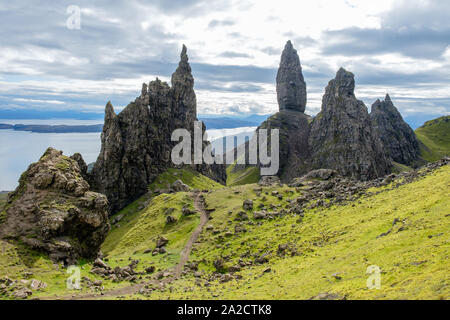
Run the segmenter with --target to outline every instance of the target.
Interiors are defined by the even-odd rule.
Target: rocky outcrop
[[[5,208],[6,212],[6,220],[0,227],[0,238],[18,240],[34,249],[46,252],[52,260],[72,264],[81,258],[95,258],[104,239],[109,230],[107,198],[101,194],[90,191],[90,186],[83,176],[84,165],[81,169],[79,163],[84,163],[80,155],[75,155],[76,160],[65,156],[59,151],[49,148],[38,162],[31,164],[21,177],[17,189],[9,195],[8,203]]]
[[[341,68],[337,73],[335,79],[330,81],[323,96],[321,112],[313,120],[309,137],[309,145],[311,152],[311,169],[327,168],[336,170],[341,175],[360,180],[368,180],[383,176],[390,172],[391,166],[390,160],[383,150],[383,146],[377,132],[373,127],[366,107],[362,101],[356,99],[354,94],[355,82],[353,74]]]
[[[290,40],[289,42],[288,40],[282,53],[281,60],[277,75],[276,82],[277,98],[280,110],[292,110],[301,112],[305,112],[306,103],[307,99],[306,86],[303,76],[299,57]]]
[[[171,149],[179,142],[171,142],[171,136],[174,129],[184,128],[189,130],[193,140],[194,123],[197,119],[196,104],[196,96],[193,88],[194,82],[185,46],[183,47],[178,68],[172,76],[171,82],[172,86],[158,79],[142,86],[141,95],[116,116],[111,103],[107,104],[105,112],[105,121],[103,129],[101,151],[92,171],[92,181],[95,189],[107,196],[110,204],[111,213],[116,212],[131,202],[147,192],[148,185],[155,179],[157,175],[174,166],[171,160]],[[222,182],[226,180],[225,168],[221,165],[191,165],[195,170],[217,181]],[[207,130],[203,124],[202,132]],[[208,143],[203,142],[204,148]]]
[[[403,119],[400,113],[394,105],[387,94],[384,101],[377,100],[372,106],[370,116],[374,127],[378,132],[387,153],[394,161],[402,164],[409,165],[413,164],[419,157],[420,153],[419,144],[414,132],[408,124]]]

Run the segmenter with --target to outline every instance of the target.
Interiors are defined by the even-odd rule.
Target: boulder
[[[165,246],[169,241],[168,239],[162,236],[158,238],[156,242],[156,246],[157,248],[161,248]]]
[[[108,202],[104,195],[90,191],[88,182],[83,178],[83,173],[79,163],[83,162],[81,156],[77,156],[78,161],[63,155],[61,151],[49,147],[38,162],[31,164],[21,177],[17,189],[11,194],[5,222],[0,225],[0,237],[4,239],[13,239],[18,240],[32,248],[47,253],[52,260],[61,261],[67,264],[73,264],[80,258],[92,259],[97,257],[100,247],[110,228],[108,218]]]
[[[176,192],[186,192],[190,191],[190,187],[182,182],[181,180],[177,180],[171,185],[171,189],[175,191]]]
[[[253,210],[253,201],[249,199],[245,200],[244,199],[243,205],[243,209],[247,211],[252,210]]]

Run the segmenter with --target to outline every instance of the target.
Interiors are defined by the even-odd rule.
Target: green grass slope
[[[162,194],[154,197],[147,203],[148,196],[144,196],[129,205],[111,218],[111,220],[120,215],[124,216],[117,224],[114,224],[101,249],[111,268],[112,267],[129,265],[130,260],[141,260],[135,271],[142,272],[146,267],[155,266],[156,271],[165,270],[176,265],[179,260],[180,252],[199,222],[199,214],[182,217],[181,212],[182,207],[186,205],[193,210],[193,201],[190,193],[181,192],[174,194]],[[62,265],[55,264],[46,256],[38,252],[30,250],[19,243],[0,240],[0,280],[6,276],[18,282],[36,279],[43,281],[48,285],[45,289],[33,292],[32,298],[51,298],[66,297],[72,295],[92,293],[92,289],[82,284],[82,289],[74,291],[66,289],[66,280],[70,275]],[[166,183],[172,183],[179,178],[193,189],[208,189],[212,190],[223,188],[223,186],[204,176],[187,169],[170,169],[158,177],[150,189],[162,188],[166,187]],[[116,283],[89,272],[93,268],[92,261],[80,261],[79,265],[82,278],[86,277],[93,281],[95,280],[102,281],[103,290],[116,289],[134,284],[126,281]],[[165,236],[169,241],[166,254],[159,254],[154,256],[150,253],[143,253],[147,250],[155,248],[155,241],[160,236]],[[169,214],[175,217],[178,221],[170,225],[166,225],[166,211],[169,207],[175,209]],[[11,287],[9,294],[3,294],[0,289],[0,299],[11,299],[11,294],[14,287]],[[150,274],[144,278],[150,278]]]
[[[207,196],[208,207],[216,208],[210,224],[220,233],[214,234],[205,229],[190,259],[201,262],[199,268],[207,274],[214,270],[213,261],[219,257],[226,257],[228,267],[235,265],[241,259],[245,262],[264,253],[268,253],[269,263],[247,267],[239,272],[243,279],[221,283],[217,280],[207,281],[207,277],[199,278],[188,276],[171,284],[171,290],[155,291],[150,295],[152,299],[307,299],[326,293],[349,299],[450,299],[449,257],[450,227],[450,166],[446,166],[417,181],[361,199],[348,205],[306,210],[303,220],[299,221],[298,217],[290,216],[260,222],[252,220],[250,224],[245,224],[246,233],[234,233],[236,213],[241,209],[243,199],[254,199],[256,207],[260,202],[276,204],[281,203],[271,192],[272,188],[264,188],[259,198],[254,191],[256,184],[218,190]],[[368,290],[366,269],[374,264],[381,269],[381,288]],[[283,256],[276,255],[279,244],[287,244],[296,254]],[[296,190],[285,187],[276,189],[287,198],[295,198],[299,195]],[[370,191],[381,191],[387,188],[381,188]],[[231,230],[232,236],[224,235]],[[389,230],[386,236],[378,237]],[[398,222],[393,226],[394,219]]]
[[[415,132],[418,139],[420,143],[421,153],[421,157],[425,160],[429,162],[437,161],[443,157],[450,155],[450,116],[445,116],[437,119],[431,120],[425,123],[422,127],[418,128]]]
[[[127,281],[116,283],[90,273],[92,261],[80,261],[81,276],[101,281],[108,299],[308,299],[324,294],[350,299],[450,299],[449,257],[450,249],[450,166],[446,165],[413,182],[392,189],[388,186],[370,189],[371,193],[345,205],[305,209],[303,217],[288,215],[270,220],[255,220],[249,211],[250,220],[242,223],[235,220],[244,199],[253,199],[256,212],[258,204],[273,205],[286,204],[286,199],[295,199],[302,194],[302,190],[285,186],[261,187],[255,184],[224,187],[213,184],[213,190],[205,194],[207,207],[216,209],[193,248],[189,259],[199,263],[199,273],[189,272],[173,282],[152,284],[152,293],[128,295],[108,295],[108,290],[134,285]],[[155,266],[157,271],[167,270],[178,263],[182,249],[199,223],[199,214],[182,218],[181,209],[185,205],[194,208],[191,193],[180,192],[173,194],[163,194],[153,197],[148,203],[146,195],[119,212],[123,217],[112,229],[102,247],[102,251],[111,267],[128,265],[131,260],[140,260],[136,271],[143,271],[146,267]],[[0,241],[0,278],[7,276],[18,281],[36,279],[47,282],[48,288],[33,292],[32,298],[46,298],[69,297],[76,294],[90,294],[94,291],[83,284],[80,292],[66,290],[67,269],[50,261],[46,256],[29,250],[20,244]],[[236,273],[241,278],[223,282],[211,277],[215,269],[213,262],[220,257],[224,257],[227,267],[252,261],[263,254],[267,254],[268,263],[247,265]],[[367,267],[376,265],[381,269],[381,289],[367,289]],[[166,254],[154,255],[146,250],[155,248],[155,239],[164,235],[169,241]],[[211,183],[205,176],[193,176],[191,180],[183,181],[195,188]],[[167,226],[165,220],[168,207],[173,209],[172,215],[179,220]],[[278,254],[278,245],[287,245],[286,255]],[[153,279],[153,275],[144,275],[136,282],[144,282]],[[238,223],[247,232],[235,232]],[[282,201],[271,192],[275,190],[283,197]],[[0,300],[12,297],[0,293]],[[173,171],[165,174],[173,177]]]
[[[136,270],[141,271],[152,264],[158,270],[164,270],[174,266],[179,261],[180,253],[191,233],[199,223],[199,214],[186,217],[181,215],[182,207],[186,205],[193,210],[194,209],[192,197],[189,193],[181,192],[173,194],[162,194],[151,199],[144,209],[140,209],[146,201],[146,196],[140,198],[113,216],[111,220],[120,215],[124,216],[118,224],[113,226],[102,247],[102,252],[109,258],[111,267],[128,265],[130,257],[142,261]],[[204,190],[216,190],[224,187],[222,185],[190,169],[169,169],[158,177],[148,188],[152,191],[167,188],[167,185],[172,183],[179,179],[193,189]],[[168,254],[154,256],[150,253],[143,253],[147,250],[154,248],[156,240],[160,236],[165,236],[169,241],[167,248]],[[177,219],[177,223],[166,225],[167,209],[173,209],[170,215]]]
[[[180,192],[175,194],[163,194],[152,199],[147,208],[130,213],[120,221],[118,226],[114,226],[102,246],[102,251],[108,259],[111,266],[125,266],[130,262],[129,259],[141,261],[137,270],[140,271],[152,265],[161,270],[167,269],[176,265],[180,257],[180,252],[189,238],[191,233],[199,223],[199,214],[186,217],[181,215],[181,210],[184,205],[188,205],[193,210],[193,204],[192,199],[188,193]],[[169,241],[167,248],[168,254],[158,255],[153,256],[151,253],[145,253],[146,250],[155,248],[156,240],[159,236],[165,236]],[[166,225],[166,217],[165,213],[170,207],[175,210],[170,214],[178,220],[175,224]],[[124,210],[117,214],[127,213]],[[130,209],[128,207],[123,210]]]
[[[227,176],[227,183],[226,181],[227,186],[235,186],[256,183],[259,181],[259,168],[252,166],[240,169],[239,167],[236,167],[236,163],[228,166],[226,170]]]

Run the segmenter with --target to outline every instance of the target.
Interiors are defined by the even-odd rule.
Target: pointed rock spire
[[[392,103],[391,99],[388,93],[387,92],[385,99],[386,102]]]
[[[403,119],[400,113],[391,100],[388,93],[384,101],[377,100],[372,106],[370,115],[373,126],[376,128],[383,143],[384,148],[390,157],[396,162],[408,165],[413,164],[418,159],[420,152],[419,145],[414,132],[408,124]]]
[[[110,119],[114,119],[116,116],[112,103],[109,100],[105,108],[105,122]]]
[[[180,117],[180,119],[190,119],[191,122],[196,118],[197,114],[196,107],[196,96],[194,90],[194,79],[191,72],[191,68],[188,61],[187,50],[186,46],[184,44],[180,56],[180,61],[177,69],[172,75],[171,81],[175,99],[176,105],[173,111],[175,115]]]
[[[306,88],[306,84],[303,77],[301,65],[299,57],[290,40],[286,44],[282,54],[276,80],[277,96],[280,111],[288,109],[303,112],[305,111],[307,97]]]
[[[354,96],[355,82],[354,78],[354,74],[348,71],[341,67],[338,71],[334,80],[334,84],[335,94],[339,96]]]
[[[187,49],[185,45],[183,44],[182,50],[180,56],[180,61],[178,66],[175,72],[173,73],[171,81],[172,82],[172,86],[174,86],[179,82],[185,83],[193,86],[194,81],[193,77],[191,73],[191,68],[189,64],[189,59],[187,53]]]

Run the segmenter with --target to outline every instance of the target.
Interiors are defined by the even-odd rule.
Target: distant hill
[[[94,125],[48,125],[26,124],[10,124],[0,123],[0,130],[5,130],[26,131],[40,133],[84,133],[101,132],[103,127],[103,123]],[[269,116],[267,115],[252,115],[244,117],[208,117],[198,118],[205,123],[207,129],[229,129],[245,127],[253,127],[257,126]],[[0,111],[0,118],[8,119],[12,118],[21,119],[31,119],[20,114],[14,116],[11,114],[5,114]],[[35,115],[35,119],[50,119],[45,115]],[[99,120],[99,122],[103,122],[103,120]]]
[[[450,155],[450,116],[444,116],[442,117],[428,121],[422,126],[416,129],[415,133],[420,143],[421,153],[421,157],[425,160],[430,162],[435,161],[442,158],[442,157]]]

